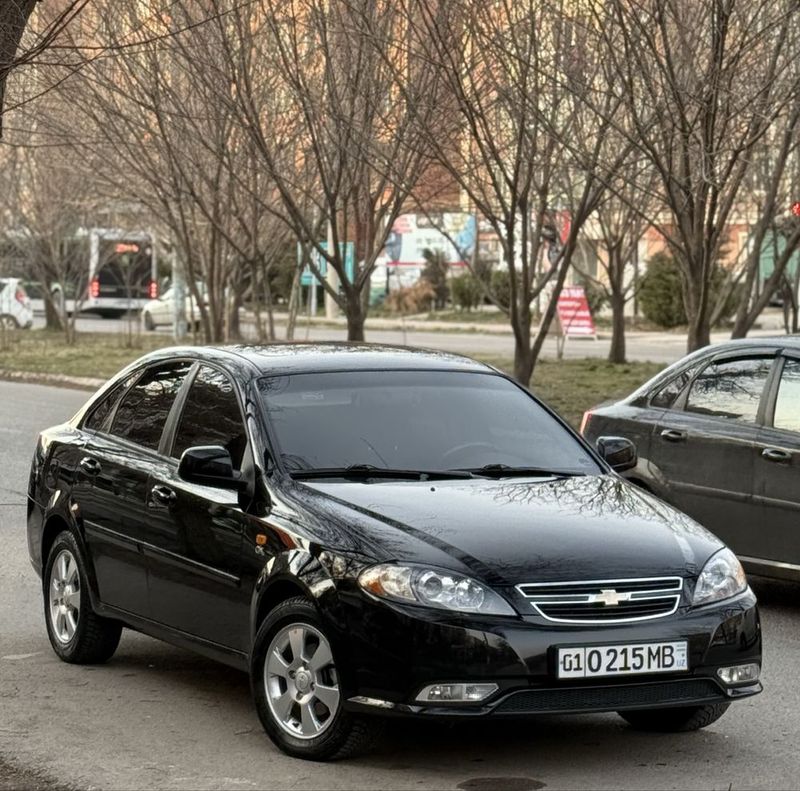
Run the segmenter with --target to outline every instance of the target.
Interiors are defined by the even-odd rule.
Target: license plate
[[[561,679],[688,671],[688,647],[686,641],[673,642],[611,645],[580,647],[576,646],[559,648],[557,655],[557,677]]]

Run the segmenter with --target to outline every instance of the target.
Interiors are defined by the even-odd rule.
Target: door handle
[[[671,442],[679,442],[683,441],[688,437],[685,431],[673,429],[666,429],[660,432],[660,436],[665,440]]]
[[[89,475],[95,476],[101,472],[101,464],[96,460],[90,457],[85,457],[80,461],[79,465],[83,471]]]
[[[789,463],[792,458],[792,454],[788,451],[776,448],[771,448],[769,447],[762,450],[761,455],[765,460],[776,463]]]
[[[168,506],[174,502],[177,498],[176,494],[173,490],[166,486],[160,485],[154,485],[151,490],[151,494],[154,500],[159,504]]]

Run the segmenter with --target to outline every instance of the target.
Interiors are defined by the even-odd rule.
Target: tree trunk
[[[608,359],[611,363],[621,364],[626,362],[625,314],[624,314],[626,301],[621,293],[612,292],[611,298],[612,316],[612,333],[611,344]]]
[[[514,378],[524,386],[529,386],[533,371],[534,365],[534,359],[529,341],[521,342],[516,338],[515,343],[514,368]]]
[[[6,81],[13,64],[17,49],[28,21],[36,5],[36,0],[17,0],[13,2],[0,2],[0,136],[2,136],[3,109]]]
[[[264,270],[263,277],[263,288],[267,318],[268,341],[274,341],[276,338],[274,311],[272,292],[269,282],[269,272]]]
[[[687,354],[710,345],[710,313],[708,303],[708,295],[709,287],[704,274],[706,267],[698,265],[697,272],[688,273],[684,282],[684,302],[689,326],[687,336]]]
[[[62,328],[61,318],[56,307],[51,300],[44,296],[45,318],[45,325],[47,330],[61,330]],[[43,290],[47,288],[47,284],[43,282],[42,286]]]
[[[710,345],[711,341],[710,336],[710,329],[707,319],[699,321],[691,321],[689,327],[687,339],[687,353],[695,351]]]
[[[366,315],[362,308],[361,299],[361,295],[358,291],[347,295],[347,323],[348,341],[361,342],[365,340],[364,326]]]
[[[241,338],[240,309],[242,305],[242,296],[238,288],[234,290],[229,309],[228,318],[228,324],[227,341],[233,340],[237,341],[242,339]]]
[[[531,348],[531,324],[532,318],[527,294],[525,289],[520,289],[521,293],[517,295],[518,307],[512,318],[512,327],[515,338],[514,365],[514,378],[524,386],[528,387],[532,375],[535,360]]]

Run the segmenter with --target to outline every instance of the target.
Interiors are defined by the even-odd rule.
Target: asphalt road
[[[509,333],[458,332],[385,329],[366,328],[366,337],[369,342],[408,345],[437,349],[470,355],[492,355],[513,357],[514,349],[513,336]],[[635,333],[630,335],[627,342],[627,356],[630,361],[649,361],[667,364],[675,361],[686,354],[686,338],[682,334],[664,333]],[[610,346],[610,340],[573,339],[567,342],[564,353],[567,358],[583,358],[588,357],[607,358]],[[123,332],[128,324],[125,319],[105,319],[93,316],[82,316],[77,321],[77,330],[85,332]],[[307,328],[301,323],[295,333],[295,340],[346,340],[346,329],[342,327],[326,327],[316,326]],[[547,340],[542,355],[552,358],[556,356],[556,340]],[[716,332],[711,339],[715,342],[726,340],[731,336],[728,332]],[[34,327],[44,326],[43,317],[37,317]],[[169,333],[169,328],[159,328],[158,333]],[[284,330],[282,326],[278,326],[278,333],[282,334]]]
[[[542,788],[641,789],[788,789],[800,787],[800,587],[753,580],[762,602],[765,648],[764,695],[734,705],[722,720],[703,732],[681,735],[652,735],[633,732],[615,715],[562,716],[508,724],[476,723],[447,728],[431,724],[394,724],[368,756],[329,765],[302,762],[282,756],[264,736],[251,703],[247,677],[223,666],[135,633],[125,632],[117,655],[104,667],[81,667],[60,663],[50,649],[44,630],[39,582],[28,562],[24,523],[26,475],[37,429],[69,417],[85,398],[85,393],[0,381],[0,727],[0,788],[223,789],[439,789],[529,791]]]

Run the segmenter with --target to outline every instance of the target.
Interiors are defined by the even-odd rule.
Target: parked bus
[[[104,316],[119,316],[131,311],[138,311],[150,300],[158,297],[158,276],[155,238],[147,232],[128,232],[115,229],[94,228],[89,230],[89,266],[88,293],[82,307],[83,312],[91,312]]]

